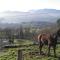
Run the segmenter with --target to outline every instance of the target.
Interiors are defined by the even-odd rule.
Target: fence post
[[[23,60],[23,57],[22,50],[18,50],[18,56],[17,60]]]

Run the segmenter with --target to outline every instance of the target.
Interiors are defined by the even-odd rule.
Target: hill
[[[37,21],[45,21],[52,22],[56,22],[57,19],[60,18],[60,10],[52,9],[40,9],[36,10],[31,10],[27,12],[23,12],[15,11],[8,11],[1,13],[0,14],[0,22],[5,23],[17,23],[24,22]]]

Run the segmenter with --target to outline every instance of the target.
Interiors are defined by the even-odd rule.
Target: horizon
[[[33,10],[44,9],[53,9],[60,10],[60,6],[59,8],[60,4],[60,0],[0,0],[0,12],[9,11],[15,11],[28,12],[29,10]]]
[[[3,11],[1,12],[27,12],[35,10],[58,10],[60,9],[55,9],[51,8],[53,9],[48,8],[44,8],[42,9],[33,9],[26,11],[16,11],[18,10],[13,11],[9,10]]]
[[[1,13],[12,12],[28,12],[32,11],[43,10],[56,10],[60,11],[59,9],[52,9],[48,8],[45,8],[41,9],[33,9],[26,11],[19,11],[15,10],[15,11],[8,10],[0,12]]]

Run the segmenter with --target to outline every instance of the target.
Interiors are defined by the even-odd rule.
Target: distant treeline
[[[35,27],[32,28],[31,26],[27,27],[25,25],[25,27],[21,24],[20,23],[20,27],[15,29],[13,28],[7,28],[1,29],[0,27],[0,39],[9,39],[10,44],[11,43],[14,43],[14,39],[33,39],[33,37],[41,33],[51,33],[56,32],[59,27],[60,23],[59,24],[60,20],[59,18],[57,21],[58,22],[54,24],[54,25],[43,28],[38,28],[40,27],[36,28],[37,27],[33,28]]]

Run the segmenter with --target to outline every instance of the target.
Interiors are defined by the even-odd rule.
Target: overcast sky
[[[60,0],[0,0],[0,12],[7,11],[26,11],[34,9],[46,9],[44,8],[52,9],[56,9],[60,10]]]

